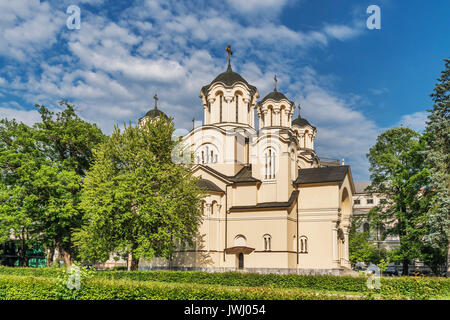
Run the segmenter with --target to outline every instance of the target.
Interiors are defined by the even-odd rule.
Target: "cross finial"
[[[298,113],[298,117],[300,117],[300,114],[301,108],[300,104],[298,104],[298,108],[299,112]]]
[[[195,128],[195,118],[193,118],[192,121],[193,125],[192,126],[193,131]]]
[[[229,44],[226,49],[226,50],[228,53],[228,67],[231,68],[231,56],[232,54],[231,47]]]
[[[274,91],[277,91],[277,82],[278,80],[275,74],[274,79],[275,84]]]
[[[157,96],[157,94],[155,94],[153,98],[154,98],[155,102],[155,109],[157,109],[157,101],[159,100]]]

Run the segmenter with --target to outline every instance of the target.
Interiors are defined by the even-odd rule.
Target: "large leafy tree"
[[[431,205],[427,215],[427,223],[429,227],[429,234],[424,238],[430,246],[430,258],[441,262],[447,262],[448,269],[450,228],[450,136],[450,59],[444,59],[445,65],[445,69],[442,73],[431,96],[434,103],[432,110],[428,110],[429,112],[425,135],[427,142],[427,152],[426,161],[429,165],[430,171]]]
[[[35,125],[36,129],[35,138],[44,156],[52,163],[51,167],[40,170],[35,183],[39,189],[41,198],[45,204],[45,208],[37,218],[38,223],[41,229],[41,237],[45,246],[52,252],[57,248],[63,259],[65,264],[69,265],[74,259],[75,251],[72,238],[73,229],[81,227],[83,213],[78,207],[80,199],[81,185],[83,179],[92,162],[92,156],[94,147],[107,138],[96,125],[85,121],[76,114],[74,106],[65,101],[59,103],[65,109],[55,114],[42,105],[37,105],[42,120]]]
[[[372,147],[367,155],[370,163],[370,170],[372,182],[368,189],[369,192],[384,196],[388,200],[372,208],[367,217],[375,224],[388,226],[383,235],[397,235],[400,240],[400,245],[391,255],[392,260],[402,262],[403,266],[403,274],[408,274],[408,265],[414,259],[421,259],[423,250],[423,239],[427,231],[425,216],[429,203],[424,186],[428,185],[428,171],[425,166],[424,159],[425,143],[420,134],[409,128],[394,128],[386,131],[377,138],[376,144]]]
[[[169,258],[177,245],[192,244],[201,220],[200,202],[201,193],[196,184],[197,179],[192,176],[188,166],[174,164],[170,158],[176,143],[171,139],[174,129],[172,120],[168,120],[158,117],[146,122],[141,126],[125,126],[123,131],[116,127],[110,138],[95,151],[95,163],[84,180],[81,206],[86,213],[85,219],[86,223],[75,235],[82,257],[86,261],[106,260],[111,252],[128,254],[129,270],[137,270],[140,257],[151,259],[156,256]]]
[[[25,124],[18,123],[14,120],[1,119],[0,122],[0,242],[6,242],[11,239],[15,240],[18,248],[18,255],[23,266],[27,266],[26,254],[26,250],[30,248],[34,237],[38,234],[38,227],[34,222],[34,218],[39,212],[39,197],[34,193],[32,184],[36,170],[46,161],[37,147],[34,138],[34,130]]]
[[[104,139],[104,135],[95,125],[85,122],[76,115],[73,107],[66,102],[61,102],[65,109],[55,115],[43,106],[38,106],[42,121],[31,127],[4,119],[0,124],[0,225],[2,240],[6,241],[12,233],[20,245],[19,254],[24,265],[26,265],[25,251],[30,247],[32,243],[37,241],[52,253],[57,247],[67,265],[74,259],[74,249],[71,235],[74,228],[80,228],[82,220],[82,212],[78,207],[82,179],[91,162],[93,147]],[[48,257],[48,264],[52,259],[51,253]]]
[[[349,256],[350,262],[354,265],[359,262],[363,262],[368,265],[370,263],[378,265],[382,259],[386,258],[386,250],[383,248],[378,248],[370,239],[370,232],[358,232],[359,228],[361,227],[362,221],[361,217],[355,216],[352,218],[352,222],[349,235]]]

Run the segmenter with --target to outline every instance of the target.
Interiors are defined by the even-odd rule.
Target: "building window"
[[[308,244],[307,240],[308,240],[306,236],[301,236],[299,239],[299,252],[302,253],[308,253]]]
[[[237,95],[235,96],[236,102],[236,122],[240,122],[237,120],[239,120],[238,116],[239,110],[238,100],[239,96]]]
[[[367,222],[363,224],[363,232],[369,232],[369,222],[368,224]]]
[[[270,251],[271,249],[271,236],[267,234],[263,236],[264,244],[264,251]]]
[[[217,163],[218,161],[218,154],[217,149],[214,145],[211,144],[207,145],[201,146],[202,150],[198,152],[196,159],[196,163],[199,164]]]
[[[367,204],[373,204],[373,199],[367,199]]]
[[[219,122],[222,122],[222,104],[223,96],[221,93],[220,98],[220,118],[219,116],[220,120]]]
[[[388,201],[384,198],[382,199],[380,199],[380,203],[382,204],[386,204],[387,202]]]
[[[274,151],[270,148],[268,149],[267,149],[264,156],[265,156],[265,179],[275,179],[275,168],[276,162],[275,164],[276,156],[276,155]]]
[[[357,205],[359,205],[361,201],[358,199],[359,200],[354,200],[354,204]]]

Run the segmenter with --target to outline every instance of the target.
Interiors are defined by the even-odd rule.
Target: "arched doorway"
[[[242,252],[238,254],[238,269],[240,270],[244,269],[244,255]]]

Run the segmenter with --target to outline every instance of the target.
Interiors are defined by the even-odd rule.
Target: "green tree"
[[[43,106],[38,106],[42,121],[31,127],[15,121],[1,120],[0,131],[0,240],[5,241],[13,234],[19,246],[19,253],[22,263],[26,265],[26,250],[37,241],[51,253],[58,247],[65,264],[70,265],[74,258],[74,251],[71,235],[73,228],[80,228],[82,220],[82,212],[78,207],[80,199],[81,183],[85,171],[90,165],[93,147],[105,137],[97,127],[82,120],[75,114],[73,106],[63,101],[65,109],[55,115]],[[48,255],[49,264],[53,255]]]
[[[422,257],[423,245],[423,239],[427,231],[425,220],[425,214],[428,209],[428,199],[424,188],[427,184],[428,178],[428,171],[425,167],[424,158],[425,143],[420,134],[409,128],[392,128],[378,136],[376,143],[369,151],[367,155],[370,163],[370,170],[372,183],[368,188],[369,193],[376,194],[383,196],[388,200],[371,209],[368,216],[369,220],[376,221],[375,225],[382,223],[390,227],[384,231],[384,236],[395,235],[399,237],[400,246],[391,253],[391,260],[403,262],[403,274],[408,274],[408,266],[411,261]]]
[[[450,209],[450,124],[449,116],[450,106],[450,59],[444,59],[445,63],[445,69],[442,73],[431,96],[434,103],[432,110],[428,110],[429,112],[425,135],[427,143],[427,152],[426,161],[429,167],[430,173],[431,204],[427,214],[427,223],[429,230],[429,234],[424,238],[430,246],[427,251],[426,260],[429,265],[445,265],[447,262],[447,271],[449,263],[448,260],[450,257],[449,252],[450,248],[449,244],[450,234],[450,219],[449,215]]]
[[[170,158],[176,143],[171,139],[174,129],[172,120],[166,120],[162,118],[155,118],[139,126],[126,126],[122,132],[117,126],[110,138],[97,149],[94,156],[95,162],[84,181],[81,206],[86,213],[85,219],[86,223],[76,234],[76,240],[84,261],[107,260],[110,252],[121,253],[128,252],[129,270],[137,270],[140,257],[150,259],[155,256],[170,258],[176,246],[192,245],[201,220],[201,213],[200,209],[201,193],[196,184],[197,179],[193,177],[188,166],[174,164]]]
[[[352,223],[350,228],[349,237],[349,259],[353,266],[359,262],[363,262],[368,265],[369,263],[378,264],[386,257],[386,250],[382,248],[378,248],[370,239],[370,232],[358,232],[359,228],[361,227],[362,221],[361,217],[355,216],[352,219]]]
[[[19,258],[23,266],[27,266],[26,251],[32,246],[33,236],[38,234],[38,227],[34,222],[34,217],[39,213],[39,197],[34,193],[31,183],[33,181],[36,168],[40,167],[46,161],[35,144],[34,135],[34,129],[22,123],[18,123],[14,120],[1,119],[0,122],[0,242],[6,242],[13,238],[18,248]]]
[[[36,105],[41,116],[41,122],[35,125],[36,130],[35,138],[44,156],[50,161],[51,165],[40,169],[36,174],[34,185],[38,190],[44,209],[36,219],[40,229],[40,236],[44,245],[52,254],[56,247],[62,257],[65,264],[70,265],[75,257],[75,249],[73,245],[72,234],[73,230],[81,226],[83,213],[78,207],[80,199],[81,185],[83,179],[92,162],[93,148],[106,138],[96,124],[92,124],[83,120],[76,114],[74,106],[65,101],[61,101],[60,105],[64,107],[62,111],[55,114],[42,105]],[[52,260],[52,255],[49,255],[48,263]]]

